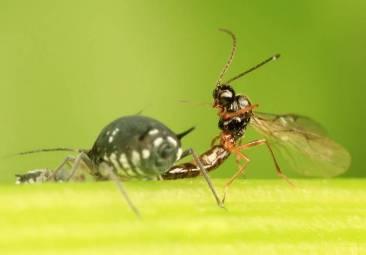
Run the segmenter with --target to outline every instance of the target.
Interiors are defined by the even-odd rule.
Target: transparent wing
[[[284,160],[288,161],[293,170],[305,176],[322,177],[330,177],[338,175],[344,172],[349,168],[351,161],[351,157],[348,151],[328,137],[324,128],[319,124],[308,117],[292,114],[277,115],[265,113],[255,112],[251,120],[251,124],[260,134],[264,135],[274,151],[276,157],[280,157]]]

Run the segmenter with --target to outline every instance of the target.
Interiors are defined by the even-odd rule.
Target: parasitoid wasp
[[[252,104],[247,96],[236,93],[231,83],[264,65],[279,58],[279,54],[274,55],[251,68],[222,83],[224,75],[233,61],[237,46],[236,34],[226,29],[219,29],[232,37],[232,49],[229,58],[220,74],[213,92],[213,108],[217,109],[219,118],[218,126],[221,130],[220,134],[212,140],[211,149],[200,155],[201,162],[207,171],[214,170],[224,162],[231,154],[235,154],[238,170],[225,185],[225,189],[222,202],[224,202],[228,188],[236,178],[242,175],[250,160],[242,151],[258,145],[266,145],[274,163],[277,174],[291,184],[280,168],[277,157],[282,157],[292,165],[292,169],[304,176],[323,177],[331,177],[341,174],[347,170],[351,162],[351,157],[347,150],[330,138],[323,127],[317,122],[308,117],[295,114],[273,114],[254,111],[259,105]],[[198,166],[194,162],[190,162],[174,166],[162,176],[166,179],[192,178],[200,174]],[[252,127],[264,137],[241,145],[248,126]]]

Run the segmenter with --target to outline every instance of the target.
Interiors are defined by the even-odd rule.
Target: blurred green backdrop
[[[366,58],[366,1],[292,1],[288,0],[272,1],[138,1],[126,0],[84,1],[50,1],[0,0],[0,116],[1,120],[0,139],[0,156],[31,149],[63,146],[89,148],[99,132],[105,125],[117,117],[140,112],[161,120],[177,132],[194,125],[198,128],[184,142],[185,147],[192,147],[201,152],[208,147],[212,138],[218,133],[216,112],[200,102],[209,103],[216,79],[231,49],[231,42],[228,36],[216,30],[222,26],[235,32],[238,38],[238,52],[227,78],[277,52],[282,54],[280,61],[271,64],[236,82],[236,90],[250,96],[253,102],[260,104],[260,110],[273,113],[294,112],[310,116],[319,121],[329,130],[330,136],[350,150],[353,158],[352,166],[344,177],[366,177],[362,158],[365,135],[364,105],[361,101],[365,94],[364,62]],[[41,167],[55,167],[65,155],[59,153],[51,154],[47,153],[25,157],[1,159],[0,182],[12,182],[14,173]],[[275,178],[272,162],[265,147],[247,151],[252,160],[247,172],[248,177]],[[227,177],[235,171],[234,159],[230,160],[213,175]],[[187,104],[179,103],[183,99],[192,102]]]

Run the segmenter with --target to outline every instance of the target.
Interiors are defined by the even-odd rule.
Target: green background
[[[231,42],[229,37],[216,30],[222,26],[235,32],[238,38],[238,52],[226,79],[275,53],[282,53],[281,59],[244,78],[235,84],[236,90],[250,96],[252,101],[259,104],[261,111],[276,113],[292,112],[310,116],[319,121],[329,130],[330,136],[350,150],[353,160],[352,165],[345,177],[366,177],[362,156],[365,137],[363,133],[366,127],[364,117],[365,77],[364,73],[366,34],[365,2],[358,1],[153,1],[13,1],[0,0],[0,156],[31,149],[63,146],[89,148],[102,128],[116,117],[141,112],[160,120],[178,132],[195,125],[197,130],[184,140],[184,147],[192,147],[200,153],[208,148],[211,140],[218,133],[216,112],[204,103],[211,103],[211,95],[218,75],[230,52]],[[12,182],[14,173],[42,167],[55,167],[65,155],[48,153],[19,158],[9,157],[1,159],[0,182]],[[253,160],[247,172],[248,177],[275,177],[271,160],[265,148],[258,148],[247,153]],[[214,176],[229,177],[235,170],[234,160],[230,159],[225,168],[215,172]],[[179,103],[186,99],[190,103]]]
[[[0,0],[0,158],[0,182],[6,185],[0,185],[0,254],[7,254],[299,254],[366,254],[365,179],[352,179],[365,176],[363,154],[365,124],[363,100],[365,89],[366,1],[347,1],[188,1],[50,1]],[[93,182],[15,186],[13,174],[40,167],[55,167],[67,154],[47,153],[22,157],[7,157],[13,153],[31,149],[63,146],[89,148],[103,127],[117,117],[141,112],[160,120],[178,132],[195,125],[197,129],[183,141],[185,148],[192,147],[200,153],[208,148],[212,138],[218,133],[216,112],[209,107],[216,79],[230,52],[231,42],[228,36],[216,30],[221,27],[230,28],[238,36],[238,52],[226,79],[275,53],[282,53],[281,59],[236,82],[235,89],[249,96],[252,102],[260,104],[260,111],[276,113],[292,112],[310,116],[319,121],[329,130],[329,135],[348,149],[353,157],[352,167],[344,176],[353,178],[334,180],[293,180],[297,188],[291,188],[282,180],[252,180],[256,178],[272,178],[276,176],[270,157],[264,146],[247,151],[252,160],[247,172],[248,180],[238,180],[229,190],[225,210],[217,208],[203,179],[156,182],[131,181],[124,184],[143,217],[142,222],[136,219],[111,182]],[[216,177],[228,177],[237,169],[232,157],[212,175]],[[227,179],[213,179],[220,195]],[[248,130],[248,141],[256,135]],[[295,176],[282,165],[287,175]]]

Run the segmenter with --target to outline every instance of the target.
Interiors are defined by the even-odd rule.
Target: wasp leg
[[[253,109],[258,107],[258,104],[255,104],[247,106],[246,107],[239,110],[235,112],[229,112],[225,111],[221,113],[219,113],[220,118],[224,119],[225,120],[231,119],[235,117],[239,116],[248,112],[252,111]]]
[[[258,139],[260,140],[255,140],[246,144],[236,147],[235,149],[241,150],[245,149],[259,145],[264,144],[266,144],[267,148],[268,148],[274,163],[275,164],[276,172],[277,175],[282,178],[290,185],[294,187],[296,187],[282,171],[279,165],[272,149],[270,145],[266,139]]]
[[[199,157],[196,153],[191,147],[181,154],[186,156],[188,155],[192,155],[194,160],[202,173],[202,174],[210,189],[219,207],[224,208],[224,206],[219,197],[213,183],[212,182]]]
[[[213,147],[220,138],[222,136],[218,135],[214,137],[211,142],[211,147]]]
[[[224,188],[224,192],[222,200],[223,205],[224,204],[226,197],[227,192],[229,187],[234,181],[236,179],[241,176],[244,172],[245,169],[250,161],[250,159],[243,154],[238,150],[237,151],[235,147],[232,152],[236,154],[236,161],[239,166],[239,168],[237,172],[230,178],[230,180],[225,183]],[[240,164],[240,160],[245,160],[245,161],[241,166]]]

